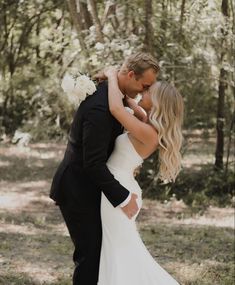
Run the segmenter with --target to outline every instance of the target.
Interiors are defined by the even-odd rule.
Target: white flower
[[[68,93],[73,91],[75,85],[75,81],[73,77],[70,75],[66,73],[64,77],[63,78],[61,85],[62,88],[65,93]]]
[[[89,79],[90,78],[85,75],[80,75],[76,77],[72,77],[71,75],[67,74],[63,78],[61,86],[64,91],[66,94],[70,102],[76,106],[78,106],[88,95],[92,95],[96,90],[96,87],[93,81]]]
[[[104,44],[100,43],[101,42],[97,42],[95,45],[95,49],[98,50],[104,50]]]
[[[82,75],[78,77],[76,83],[76,88],[78,88],[82,90],[84,90],[82,91],[89,95],[93,94],[96,90],[96,87],[93,81],[88,78],[87,76],[83,75]]]

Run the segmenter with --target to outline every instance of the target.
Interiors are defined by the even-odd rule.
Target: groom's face
[[[154,69],[150,68],[151,69],[147,69],[142,75],[137,76],[134,72],[135,71],[129,71],[128,74],[128,80],[126,88],[126,92],[129,97],[134,98],[136,97],[138,93],[141,93],[149,89],[150,86],[156,81],[157,75],[157,74]]]

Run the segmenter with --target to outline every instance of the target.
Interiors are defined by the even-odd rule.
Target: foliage
[[[183,94],[186,106],[185,123],[185,128],[207,128],[215,127],[219,71],[221,63],[229,73],[228,86],[225,109],[227,126],[231,123],[233,87],[232,76],[233,72],[232,63],[232,31],[233,27],[232,20],[226,24],[221,14],[220,7],[220,1],[205,1],[187,2],[183,7],[183,1],[153,1],[152,6],[147,8],[147,1],[135,0],[130,3],[120,0],[115,4],[110,1],[96,1],[97,15],[101,23],[101,36],[97,35],[96,23],[94,19],[87,20],[80,10],[79,16],[82,20],[79,27],[79,32],[73,28],[77,25],[70,25],[73,21],[66,2],[60,0],[38,1],[10,1],[2,0],[0,6],[0,23],[3,28],[0,38],[0,130],[12,135],[17,128],[25,128],[32,131],[35,138],[44,138],[48,132],[49,137],[62,136],[68,132],[68,127],[72,118],[72,108],[61,99],[62,91],[60,87],[60,82],[63,75],[68,69],[93,74],[105,65],[120,64],[124,57],[135,51],[147,50],[157,57],[162,67],[161,78],[174,82]],[[221,44],[222,35],[221,31],[226,26],[228,31],[226,52],[227,56],[224,62],[220,63],[220,54],[224,48]],[[86,11],[91,19],[90,8],[82,1]],[[150,37],[149,44],[145,41]]]
[[[205,135],[216,127],[219,86],[221,82],[220,73],[221,69],[226,70],[226,76],[222,83],[226,85],[226,91],[223,120],[224,126],[222,132],[228,137],[232,137],[232,120],[234,93],[233,71],[234,51],[233,43],[234,23],[234,8],[228,0],[207,1],[203,0],[193,1],[156,1],[134,0],[130,2],[122,0],[114,1],[36,0],[13,1],[1,0],[0,5],[0,26],[2,27],[0,35],[0,133],[12,136],[17,129],[29,132],[35,140],[60,140],[67,135],[74,111],[64,95],[60,85],[65,72],[78,72],[94,74],[98,70],[106,65],[122,63],[123,58],[136,51],[150,51],[159,61],[161,68],[160,78],[174,83],[183,95],[185,103],[185,114],[184,127],[187,131],[203,128]],[[200,204],[200,200],[209,201],[212,195],[218,198],[213,203],[223,204],[231,200],[232,173],[225,176],[223,172],[214,172],[211,167],[190,173],[183,171],[174,185],[160,185],[157,181],[149,159],[143,169],[144,174],[139,178],[147,195],[153,195],[155,186],[159,189],[154,195],[163,200],[169,198],[173,192],[179,198],[183,197],[188,204]],[[228,4],[228,16],[224,17],[221,11],[221,2]],[[95,9],[92,13],[88,2],[94,4]],[[205,175],[206,171],[210,172],[211,176]]]
[[[1,48],[0,59],[1,64],[0,77],[1,82],[0,93],[1,106],[0,107],[2,128],[7,133],[13,133],[17,128],[25,126],[32,121],[44,121],[51,117],[48,125],[56,126],[55,117],[61,113],[57,111],[61,104],[58,95],[58,82],[57,75],[60,71],[59,64],[60,53],[64,46],[63,43],[60,43],[60,50],[55,49],[58,44],[58,39],[62,32],[62,30],[58,36],[57,32],[60,31],[60,19],[63,8],[62,1],[47,1],[47,3],[27,1],[13,1],[9,3],[6,1],[1,1],[1,19],[4,30],[0,37]],[[54,93],[57,95],[53,103],[51,99]],[[59,5],[61,10],[56,9]],[[55,106],[57,109],[50,109]],[[37,127],[37,124],[31,127]]]
[[[203,210],[212,205],[221,207],[234,204],[235,188],[235,178],[233,169],[229,169],[227,172],[223,170],[215,170],[213,165],[208,165],[202,166],[199,170],[183,169],[174,183],[165,184],[156,179],[156,173],[151,169],[154,169],[154,159],[153,157],[144,162],[148,165],[144,165],[140,175],[138,176],[138,180],[144,192],[143,193],[144,197],[153,198],[157,199],[163,202],[168,201],[175,197],[178,200],[182,199],[186,204],[198,210]]]

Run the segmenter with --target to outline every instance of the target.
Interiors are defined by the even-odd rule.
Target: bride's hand
[[[118,72],[117,68],[113,66],[108,66],[110,67],[107,67],[102,70],[101,70],[93,76],[93,80],[95,80],[99,82],[101,82],[108,79],[109,78],[113,76],[117,77],[117,72]]]
[[[100,83],[101,82],[105,80],[107,80],[107,76],[105,76],[104,71],[105,70],[101,70],[93,76],[92,79],[95,80]]]
[[[104,68],[103,73],[104,71],[104,74],[107,78],[108,80],[113,82],[113,84],[115,84],[117,88],[116,87],[116,92],[113,94],[119,95],[122,100],[124,97],[124,96],[120,90],[118,86],[118,79],[117,74],[118,76],[118,70],[117,68],[113,66],[109,66],[109,67]]]
[[[105,68],[104,68],[103,72],[106,77],[109,78],[114,76],[117,77],[117,75],[118,71],[116,67],[112,66],[110,66]]]
[[[138,210],[138,206],[137,201],[136,201],[138,197],[135,193],[131,193],[131,199],[127,205],[123,207],[121,207],[122,211],[126,214],[129,219],[130,219],[137,214]]]

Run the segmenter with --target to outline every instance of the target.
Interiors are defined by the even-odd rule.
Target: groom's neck
[[[117,76],[118,78],[118,83],[120,91],[124,94],[122,95],[126,95],[125,84],[125,75],[123,74],[119,71]]]

